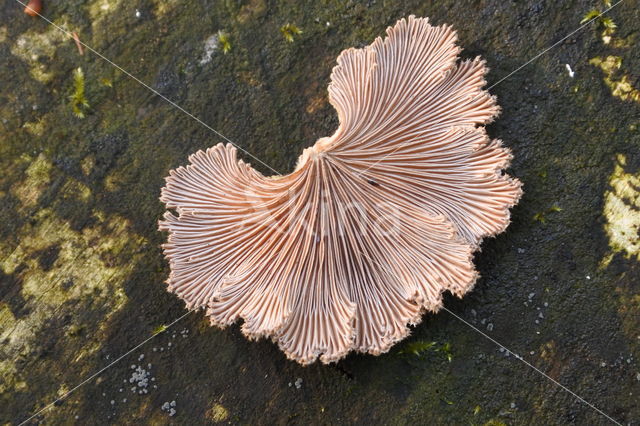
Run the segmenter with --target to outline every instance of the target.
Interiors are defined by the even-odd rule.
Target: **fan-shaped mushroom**
[[[477,277],[470,257],[482,238],[502,232],[510,221],[508,208],[516,203],[521,193],[519,181],[502,174],[511,156],[499,141],[488,139],[483,126],[499,112],[494,98],[482,89],[486,67],[480,59],[457,62],[456,33],[448,26],[431,26],[427,20],[410,16],[387,30],[387,36],[362,49],[343,50],[332,73],[328,97],[338,112],[340,124],[336,132],[303,152],[293,173],[268,178],[237,158],[232,145],[219,145],[189,156],[190,165],[170,171],[160,199],[178,214],[166,212],[159,228],[170,232],[164,248],[172,269],[167,286],[193,309],[205,307],[213,325],[226,326],[243,318],[242,332],[250,338],[269,336],[275,340],[288,357],[306,365],[319,357],[325,363],[338,360],[351,350],[380,354],[409,333],[408,324],[417,324],[425,310],[438,311],[443,291],[448,290],[460,297],[471,288]]]

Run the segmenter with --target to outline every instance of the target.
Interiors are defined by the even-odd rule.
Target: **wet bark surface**
[[[342,48],[366,46],[397,20],[408,15],[429,16],[434,24],[448,23],[458,30],[463,59],[482,55],[491,69],[487,79],[502,108],[502,115],[487,129],[514,151],[510,174],[523,180],[525,195],[512,213],[512,223],[504,234],[484,242],[475,259],[481,278],[464,300],[446,297],[445,307],[621,423],[638,424],[640,417],[640,249],[637,242],[640,223],[640,83],[639,10],[637,0],[625,0],[607,15],[612,22],[599,19],[515,73],[510,73],[578,27],[590,10],[605,10],[604,1],[550,1],[318,2],[133,0],[73,0],[62,2],[45,1],[42,13],[59,26],[78,33],[81,40],[278,171],[290,172],[303,148],[334,132],[338,120],[327,100],[328,77]],[[2,424],[18,424],[186,313],[182,301],[164,291],[169,270],[159,247],[166,237],[156,229],[164,209],[157,197],[168,170],[187,163],[188,154],[225,140],[90,51],[81,56],[74,42],[43,20],[26,16],[14,0],[0,3],[0,395]],[[606,418],[446,311],[427,315],[408,338],[380,357],[354,354],[335,365],[303,367],[287,360],[271,341],[248,342],[236,327],[224,330],[210,327],[202,312],[191,313],[33,419],[32,423],[210,424],[407,423],[486,424],[607,424]],[[288,42],[279,28],[289,22],[303,31]],[[230,48],[225,55],[217,32],[224,33]],[[263,173],[270,173],[264,166],[244,157]],[[82,70],[83,93],[79,93],[78,68]]]

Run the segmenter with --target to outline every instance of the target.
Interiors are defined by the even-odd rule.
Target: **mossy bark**
[[[609,14],[617,26],[613,41],[605,42],[596,22],[517,72],[511,72],[579,26],[588,10],[605,6],[595,0],[517,2],[492,0],[300,2],[249,1],[74,0],[65,2],[45,1],[44,15],[70,31],[76,31],[84,42],[278,171],[290,172],[303,148],[334,131],[338,120],[325,95],[331,69],[341,49],[368,44],[399,18],[412,14],[430,17],[435,24],[449,23],[458,30],[464,57],[484,56],[492,70],[487,78],[504,112],[488,131],[514,151],[511,174],[524,181],[525,194],[506,233],[484,243],[475,260],[482,277],[465,300],[446,299],[447,307],[622,423],[640,419],[637,397],[640,375],[640,264],[637,254],[616,239],[621,229],[635,230],[640,188],[632,186],[640,171],[640,103],[614,94],[610,82],[623,81],[640,88],[639,10],[633,1],[623,2]],[[7,0],[0,5],[0,96],[0,385],[0,423],[17,424],[184,313],[183,304],[163,289],[169,270],[159,248],[165,237],[156,228],[163,208],[157,196],[169,169],[186,163],[188,154],[224,140],[90,51],[81,56],[75,44],[44,21],[27,17],[18,3]],[[337,365],[303,367],[291,362],[270,342],[248,342],[235,327],[227,331],[209,327],[203,314],[194,312],[34,419],[49,424],[118,422],[123,424],[296,423],[605,424],[606,419],[448,313],[428,315],[409,340],[450,343],[452,361],[441,351],[425,351],[419,355],[399,353],[405,342],[380,357],[353,354]],[[74,92],[73,70],[82,67],[88,108],[83,119],[75,116],[69,98]],[[227,35],[231,50],[205,56],[205,41],[222,30]],[[140,365],[153,377],[143,394],[133,388],[131,364]],[[621,57],[616,76],[588,63],[593,57]],[[288,42],[279,29],[289,22],[303,31]],[[162,405],[176,400],[173,417]],[[244,157],[263,173],[270,170]],[[622,209],[607,203],[621,199]],[[618,190],[621,178],[631,183]]]

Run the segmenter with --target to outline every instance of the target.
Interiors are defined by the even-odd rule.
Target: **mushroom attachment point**
[[[448,25],[431,26],[426,18],[408,17],[387,29],[387,36],[362,49],[349,48],[339,55],[328,90],[330,103],[336,108],[340,124],[333,136],[322,138],[303,152],[293,173],[268,178],[237,157],[236,147],[221,144],[189,156],[190,165],[171,170],[160,198],[168,207],[159,229],[168,231],[168,241],[163,247],[171,269],[167,288],[186,302],[188,309],[204,308],[212,324],[223,327],[242,319],[242,332],[250,338],[271,337],[289,358],[306,365],[319,358],[323,363],[335,362],[351,351],[381,354],[409,334],[409,326],[419,323],[425,311],[435,312],[441,307],[444,290],[462,298],[478,278],[471,258],[483,238],[503,232],[509,223],[509,209],[521,196],[521,183],[502,172],[512,158],[509,150],[487,136],[484,126],[500,112],[494,97],[484,91],[486,66],[480,58],[459,61],[455,32]]]

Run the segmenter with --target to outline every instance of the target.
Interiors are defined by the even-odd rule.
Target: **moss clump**
[[[72,95],[68,98],[70,99],[73,112],[77,117],[81,118],[85,118],[85,112],[89,107],[89,103],[85,96],[85,81],[84,74],[81,67],[79,67],[73,71],[74,89]]]
[[[556,213],[562,211],[562,210],[563,209],[556,205],[554,205],[544,211],[538,212],[534,214],[533,219],[533,220],[544,224],[547,220],[547,215],[551,213]]]
[[[601,31],[601,35],[602,41],[606,44],[610,43],[617,27],[615,23],[612,18],[603,15],[603,12],[597,9],[593,9],[586,13],[580,23],[584,24],[595,20],[597,23],[597,28]],[[610,5],[605,4],[606,7],[610,7]]]
[[[592,9],[584,15],[583,19],[579,22],[582,24],[586,23],[598,17],[601,13],[600,11],[596,9]]]
[[[155,335],[162,333],[167,330],[167,326],[163,324],[157,327],[153,330],[152,334]]]
[[[280,28],[280,30],[282,34],[285,39],[286,40],[291,43],[294,42],[294,36],[302,34],[302,30],[293,24],[287,23]]]
[[[398,353],[401,354],[412,354],[416,356],[420,356],[427,352],[431,352],[444,354],[447,360],[450,362],[452,361],[453,357],[450,343],[439,344],[434,341],[415,341],[406,344]]]
[[[221,30],[218,33],[218,40],[220,48],[224,54],[226,54],[230,52],[232,47],[230,41],[229,35],[225,32]]]

